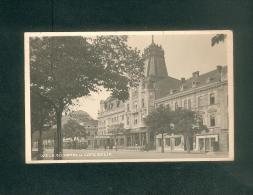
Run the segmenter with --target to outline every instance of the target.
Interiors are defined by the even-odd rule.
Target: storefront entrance
[[[218,151],[218,135],[208,135],[204,136],[196,136],[196,146],[197,150],[204,152],[213,152]]]

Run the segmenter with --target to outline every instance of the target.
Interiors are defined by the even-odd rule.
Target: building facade
[[[192,149],[200,151],[227,151],[228,147],[228,115],[227,92],[227,70],[226,66],[217,66],[216,70],[200,75],[198,71],[194,72],[191,78],[187,79],[176,79],[169,76],[165,62],[163,47],[156,45],[152,39],[152,43],[144,50],[145,68],[145,78],[140,82],[139,86],[129,90],[129,98],[125,103],[114,98],[110,97],[105,100],[100,102],[100,109],[98,113],[98,132],[96,138],[98,147],[110,147],[134,149],[142,148],[148,145],[154,145],[158,150],[161,145],[161,135],[154,135],[152,130],[144,124],[144,118],[154,109],[159,106],[170,106],[171,109],[176,109],[180,107],[200,112],[203,116],[204,122],[208,127],[210,131],[201,133],[194,136],[193,145]],[[164,141],[166,150],[185,150],[184,137],[181,135],[166,135]]]
[[[155,100],[155,106],[167,106],[174,110],[180,108],[189,109],[198,112],[202,116],[203,124],[207,126],[208,130],[195,135],[193,138],[192,150],[208,152],[215,151],[228,152],[228,99],[227,76],[227,66],[217,66],[217,69],[207,73],[200,75],[199,72],[194,72],[191,78],[187,79],[182,78],[178,89],[171,90],[169,94],[161,98]],[[164,141],[165,149],[170,150],[184,150],[184,137],[176,135],[166,135]],[[157,148],[161,146],[161,135],[157,135],[156,138]]]

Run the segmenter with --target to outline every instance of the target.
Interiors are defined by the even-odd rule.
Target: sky
[[[174,34],[172,35],[154,35],[154,42],[159,45],[161,45],[164,50],[165,54],[165,60],[169,77],[170,76],[179,79],[182,77],[188,78],[191,77],[193,72],[198,71],[202,74],[215,69],[217,65],[227,65],[227,57],[226,42],[218,44],[212,47],[211,44],[211,38],[216,34],[204,34],[200,35],[194,34],[187,34],[189,35],[182,34],[178,35]],[[72,106],[71,110],[83,110],[87,112],[92,118],[97,119],[97,114],[100,105],[100,101],[105,99],[111,94],[103,89],[99,94],[93,93],[89,97],[85,97],[79,98],[78,105]],[[144,48],[148,47],[151,43],[152,40],[151,35],[130,35],[128,38],[128,45],[134,48],[136,48],[143,52]]]

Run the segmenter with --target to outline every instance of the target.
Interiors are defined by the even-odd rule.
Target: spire
[[[145,49],[144,50],[144,54],[146,62],[145,69],[145,75],[146,77],[153,76],[158,78],[167,77],[168,75],[166,66],[165,61],[164,55],[164,51],[161,46],[156,45],[154,42],[154,35],[152,35],[152,43]]]

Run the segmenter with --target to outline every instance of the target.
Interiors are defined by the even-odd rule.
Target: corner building
[[[227,70],[226,66],[217,66],[216,70],[200,75],[198,71],[194,72],[191,78],[187,79],[183,78],[181,80],[170,77],[166,67],[163,48],[152,41],[152,43],[144,50],[145,66],[145,77],[138,87],[129,89],[129,100],[123,102],[111,97],[105,100],[100,102],[100,109],[98,113],[98,134],[96,137],[96,143],[97,147],[110,147],[134,149],[139,149],[148,144],[153,145],[158,149],[161,147],[161,135],[154,135],[149,127],[145,126],[143,119],[155,108],[162,105],[171,107],[171,109],[175,109],[182,107],[200,112],[203,116],[204,122],[210,130],[194,136],[192,149],[200,151],[227,151],[228,147],[228,120],[227,87]],[[181,135],[166,135],[164,140],[165,144],[165,150],[185,150],[184,143],[184,137]]]

